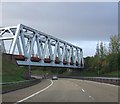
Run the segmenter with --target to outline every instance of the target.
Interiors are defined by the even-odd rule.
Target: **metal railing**
[[[87,77],[73,76],[58,76],[61,78],[71,78],[76,79],[87,80],[99,82],[103,83],[107,83],[117,85],[119,86],[120,84],[120,78],[115,77],[117,78],[107,77]]]
[[[0,83],[0,86],[2,86],[2,92],[0,92],[1,93],[3,94],[8,92],[20,89],[31,86],[32,85],[36,84],[42,81],[40,80],[42,79],[30,79],[32,80],[27,80],[14,82]]]

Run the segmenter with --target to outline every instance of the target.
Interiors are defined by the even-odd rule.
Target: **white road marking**
[[[13,104],[17,104],[26,100],[42,92],[46,90],[51,86],[53,85],[53,81],[51,80],[50,79],[51,83],[51,84],[45,88],[29,96],[23,99],[18,101],[15,103]]]
[[[88,97],[92,98],[93,100],[95,99],[91,96]]]
[[[86,80],[86,82],[90,82],[94,83],[107,85],[109,86],[120,87],[117,85],[113,85],[111,84],[98,82],[94,81]]]
[[[84,91],[86,90],[82,89],[83,92],[86,92]]]
[[[103,84],[116,87],[120,87],[118,85],[114,85],[106,83],[101,83]]]

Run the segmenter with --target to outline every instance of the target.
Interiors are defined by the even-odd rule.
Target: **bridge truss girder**
[[[24,25],[20,24],[17,25],[17,26],[2,28],[0,28],[0,40],[2,51],[3,53],[14,54],[22,55],[26,58],[24,59],[26,60],[22,61],[17,60],[18,65],[27,65],[44,66],[51,66],[64,67],[79,68],[83,68],[84,66],[83,54],[82,49],[78,47],[64,41],[39,31]],[[38,62],[33,62],[31,61],[31,57],[36,57],[40,58],[40,61]],[[6,40],[10,40],[9,48],[6,49],[5,42]],[[49,58],[50,59],[50,63],[46,63],[44,62],[45,58]],[[55,63],[56,59],[59,60],[59,64],[57,64]],[[65,66],[64,61],[68,63]],[[70,64],[72,61],[73,65]],[[16,51],[17,49],[17,53]],[[77,66],[76,64],[77,62]]]

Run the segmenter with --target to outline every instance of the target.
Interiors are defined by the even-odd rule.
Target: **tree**
[[[96,55],[94,56],[99,57],[100,53],[99,51],[100,51],[99,47],[99,43],[97,43],[96,50]]]
[[[106,69],[107,64],[106,59],[107,53],[107,49],[104,43],[102,42],[98,43],[97,42],[96,50],[96,54],[94,58],[96,59],[94,59],[95,61],[94,65],[95,63],[95,68],[97,71],[99,76],[100,73],[104,73]]]
[[[118,67],[120,67],[120,63],[117,61],[120,60],[119,57],[120,59],[119,53],[120,55],[120,45],[119,40],[117,35],[114,35],[110,37],[109,50],[109,67],[111,71],[116,70],[118,70]]]
[[[109,53],[112,54],[118,54],[120,49],[120,43],[117,35],[114,35],[110,37],[109,49]]]
[[[113,71],[118,71],[119,68],[120,70],[120,43],[119,39],[117,35],[114,35],[110,37],[109,47],[107,48],[105,44],[102,42],[98,42],[96,46],[96,52],[94,57],[87,57],[84,59],[85,63],[85,67],[87,70],[85,71],[92,71],[96,73],[100,76],[106,73],[109,73]]]

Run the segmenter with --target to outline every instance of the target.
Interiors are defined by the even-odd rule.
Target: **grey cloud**
[[[24,3],[2,3],[2,13],[3,17],[2,22],[3,20],[3,26],[18,25],[16,24],[21,23],[27,25],[54,36],[67,41],[88,41],[108,41],[110,36],[114,34],[117,34],[118,30],[117,31],[118,17],[118,4],[114,2],[110,3],[109,2],[103,3],[94,3],[96,2],[84,3],[80,2],[80,3],[54,3],[56,2],[46,3],[35,2],[29,3],[30,2],[26,2]],[[85,43],[88,44],[90,43]]]
[[[69,37],[70,40],[74,39],[87,40],[98,40],[100,39],[107,40],[111,34],[116,34],[117,32],[117,3],[94,3],[90,2],[92,3],[3,3],[3,24],[5,25],[9,25],[8,23],[8,19],[11,23],[11,25],[19,22],[28,24],[29,25],[30,24],[41,30],[43,29],[43,31],[54,35],[56,36],[61,35],[60,38],[63,37],[66,39]],[[43,26],[44,27],[45,25],[45,29],[43,28],[38,28]]]

